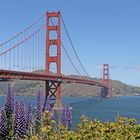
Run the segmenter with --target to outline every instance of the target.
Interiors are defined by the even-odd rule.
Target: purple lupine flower
[[[20,112],[19,107],[19,103],[16,99],[14,113],[14,117],[13,130],[13,134],[16,138],[16,135],[18,138],[18,134],[19,120],[19,110]]]
[[[30,134],[31,132],[32,118],[32,109],[31,102],[28,102],[28,105],[26,117],[26,128],[28,133]]]
[[[12,128],[12,124],[13,120],[12,116],[14,112],[14,98],[13,93],[11,89],[10,84],[8,84],[8,88],[6,94],[7,94],[5,102],[5,106],[4,104],[5,108],[5,112],[7,117],[7,123],[8,135],[7,133],[8,136],[6,137],[11,137]]]
[[[52,115],[51,119],[54,120],[55,120],[55,115],[53,107],[52,109],[51,107],[50,111]]]
[[[23,99],[20,100],[19,111],[19,121],[18,130],[18,134],[20,138],[24,138],[24,136],[26,132],[26,122],[25,111],[24,107],[25,109],[24,104],[24,103]]]
[[[0,126],[0,139],[6,139],[6,137],[8,134],[8,129],[7,122],[7,118],[5,110],[5,108],[3,108],[1,112]]]
[[[38,92],[37,97],[37,103],[35,115],[35,120],[36,132],[38,133],[40,125],[41,125],[41,122],[42,110],[41,98],[42,92]]]
[[[46,109],[47,111],[51,111],[50,100],[50,96],[48,96],[47,99],[46,105]]]
[[[69,130],[70,130],[72,126],[72,115],[71,110],[69,104],[67,104],[66,107],[66,112],[67,126]]]
[[[63,106],[63,108],[61,112],[61,120],[60,120],[62,125],[64,126],[68,125],[67,124],[66,111],[66,106]]]
[[[5,111],[8,118],[10,114],[13,114],[14,110],[14,98],[13,93],[11,89],[10,84],[8,85],[7,94],[6,92],[7,95],[5,103]]]
[[[40,92],[38,92],[37,97],[37,103],[35,115],[36,120],[40,121],[41,119],[42,110],[41,97],[42,93]]]

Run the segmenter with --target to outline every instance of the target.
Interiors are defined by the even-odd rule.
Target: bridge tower
[[[103,64],[103,84],[109,87],[107,88],[102,88],[101,91],[101,95],[104,97],[108,96],[110,90],[110,86],[109,73],[109,64]]]
[[[58,77],[60,76],[57,81],[46,81],[46,97],[44,105],[44,109],[45,109],[46,101],[49,94],[50,96],[50,98],[55,100],[55,107],[60,108],[62,106],[61,103],[61,71],[61,41],[60,24],[60,11],[56,12],[47,12],[46,15],[46,75],[50,75],[50,67],[51,63],[55,63],[56,65],[56,73]],[[56,47],[57,53],[56,51],[56,56],[51,56],[50,51],[51,46]],[[55,31],[57,35],[56,34],[56,38],[52,38],[50,33],[51,31]],[[55,18],[57,23],[53,23],[53,18]]]

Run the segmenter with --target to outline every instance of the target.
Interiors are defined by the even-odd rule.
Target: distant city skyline
[[[42,1],[26,0],[22,1],[16,0],[8,1],[10,0],[5,0],[0,2],[0,16],[1,20],[0,25],[0,44],[29,25],[38,17],[39,17],[48,10],[51,11],[56,11],[60,10],[67,26],[69,32],[74,44],[76,50],[82,62],[90,76],[94,77],[101,78],[102,74],[102,69],[101,65],[105,63],[110,64],[110,78],[115,80],[119,80],[127,84],[136,86],[140,86],[140,60],[139,56],[140,50],[140,0],[119,0],[115,1],[111,0],[75,0],[68,1],[64,0],[60,0],[56,1],[54,0],[48,1],[50,0]],[[63,37],[65,35],[62,35],[62,39],[66,45],[67,43]],[[63,29],[61,34],[64,34]]]

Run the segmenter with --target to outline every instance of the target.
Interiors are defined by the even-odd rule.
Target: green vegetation
[[[57,130],[54,130],[53,125],[51,125],[55,123],[55,121],[49,121],[49,114],[45,115],[42,127],[40,129],[40,133],[35,135],[31,136],[30,140],[72,140],[135,140],[135,139],[139,140],[140,138],[140,126],[134,118],[129,119],[124,117],[121,117],[117,118],[115,122],[102,122],[96,119],[95,120],[91,120],[86,117],[87,116],[82,116],[81,119],[80,123],[78,124],[77,129],[76,131],[70,130],[69,130],[65,127],[61,125],[59,126]]]
[[[9,83],[7,91],[7,95],[4,106],[3,106],[0,117],[0,140],[140,140],[140,124],[137,123],[136,119],[132,118],[118,117],[115,122],[103,122],[97,119],[91,120],[87,118],[84,114],[81,118],[80,122],[77,126],[76,130],[71,129],[72,122],[70,108],[69,109],[69,104],[63,107],[60,116],[60,123],[58,123],[59,121],[55,121],[55,115],[54,110],[50,107],[49,96],[48,97],[45,112],[42,112],[41,98],[42,93],[38,91],[37,98],[36,110],[34,114],[32,112],[32,107],[30,101],[28,104],[27,110],[25,110],[24,101],[22,98],[19,102],[17,99],[14,103],[14,96]]]
[[[70,83],[68,84],[62,84],[62,95],[71,96],[98,96],[100,92],[100,90],[98,91],[96,87],[96,86],[87,85],[79,84],[77,82],[76,86],[75,83]],[[45,85],[44,82],[30,81],[24,81],[16,80],[11,83],[12,90],[13,88],[14,90],[14,95],[27,95],[32,96],[37,94],[35,94],[38,90],[39,89],[45,89]],[[116,96],[124,96],[129,95],[131,96],[136,95],[140,95],[140,87],[135,87],[128,85],[125,84],[119,81],[111,80],[111,84],[113,89],[112,94]],[[7,83],[5,82],[1,82],[0,87],[0,95],[5,95],[5,90],[7,87]],[[100,80],[98,79],[92,79],[98,81]],[[46,91],[42,91],[43,93]]]

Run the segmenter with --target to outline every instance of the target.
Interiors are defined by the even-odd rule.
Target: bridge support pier
[[[101,90],[101,96],[103,97],[107,97],[107,96],[109,93],[109,89],[108,88],[102,87]]]
[[[43,111],[45,111],[46,104],[48,96],[50,96],[50,100],[55,100],[54,107],[55,108],[62,108],[61,97],[61,82],[49,81],[45,81],[45,100],[43,108]]]

